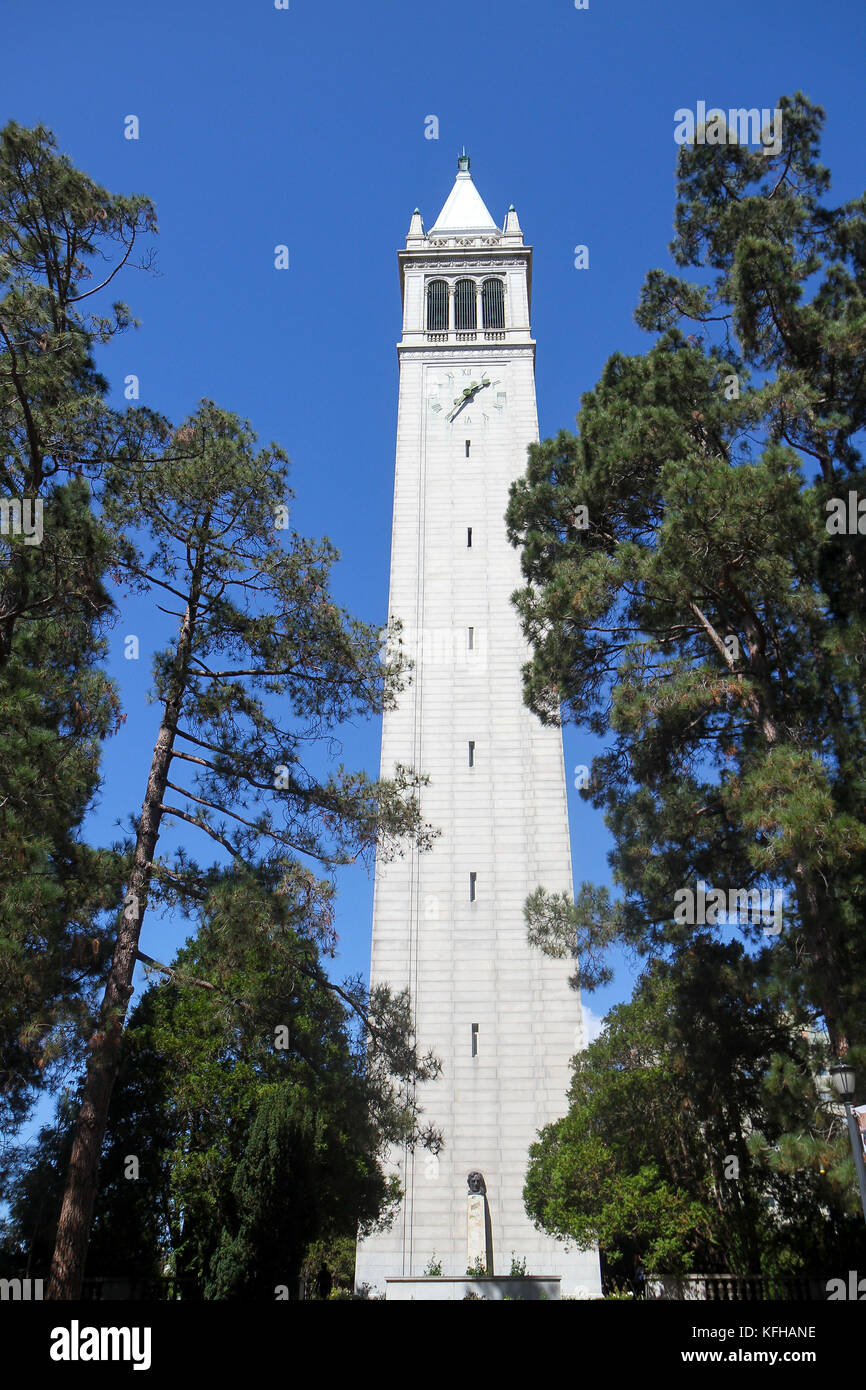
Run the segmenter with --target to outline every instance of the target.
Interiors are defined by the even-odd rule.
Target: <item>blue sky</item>
[[[440,0],[432,6],[291,0],[287,11],[268,0],[151,0],[145,8],[93,0],[81,7],[45,0],[36,9],[20,5],[4,17],[5,77],[0,119],[50,126],[73,161],[113,192],[145,193],[157,204],[159,274],[125,273],[118,288],[142,326],[99,353],[118,405],[128,373],[140,377],[142,402],[180,420],[204,395],[250,419],[263,442],[278,440],[293,459],[294,526],[310,535],[328,534],[343,556],[334,578],[337,598],[359,616],[378,624],[386,617],[400,318],[397,254],[416,204],[430,227],[453,182],[458,151],[465,142],[478,188],[498,222],[513,201],[534,254],[533,311],[541,436],[573,426],[581,392],[593,387],[609,354],[650,346],[631,318],[646,270],[669,264],[675,168],[674,112],[702,100],[721,107],[769,107],[798,88],[827,109],[824,161],[834,173],[832,197],[840,202],[863,189],[863,68],[866,10],[860,1],[771,0],[700,7],[626,0],[594,0],[578,11],[571,0]],[[146,701],[150,650],[166,639],[137,602],[127,605],[114,632],[110,668],[120,683],[128,723],[105,750],[105,784],[90,834],[107,843],[116,821],[139,808],[158,714]],[[367,971],[373,882],[357,869],[340,880],[341,971]],[[571,789],[574,877],[605,880],[608,839],[601,820]],[[379,728],[375,723],[345,732],[345,762],[377,771]],[[176,928],[149,920],[142,949],[165,960],[179,941]],[[597,1014],[630,993],[632,973],[626,966],[588,1005]],[[566,768],[589,762],[595,747],[578,730],[566,731]],[[142,661],[123,661],[123,636],[141,636]],[[289,247],[289,270],[274,269],[276,244]],[[574,269],[576,244],[589,246],[589,269]],[[123,138],[128,115],[139,117],[139,140]],[[424,138],[430,115],[438,117],[439,139]]]

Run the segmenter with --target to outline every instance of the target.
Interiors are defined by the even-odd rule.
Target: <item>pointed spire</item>
[[[499,230],[473,183],[470,171],[470,158],[464,149],[458,157],[458,171],[453,188],[431,230],[431,234],[452,232],[483,233]]]
[[[416,207],[412,215],[410,226],[407,236],[407,245],[411,242],[424,239],[425,234],[422,220],[420,210]]]
[[[517,214],[513,204],[509,206],[504,228],[504,236],[522,240],[522,230],[520,226]]]

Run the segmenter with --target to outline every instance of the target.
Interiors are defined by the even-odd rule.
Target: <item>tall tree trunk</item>
[[[161,725],[155,747],[139,824],[134,856],[123,913],[101,1007],[97,1030],[91,1039],[82,1103],[75,1131],[47,1293],[48,1299],[80,1299],[97,1185],[99,1164],[112,1091],[119,1069],[123,1029],[128,1003],[133,991],[132,981],[159,830],[174,738],[187,681],[201,582],[203,547],[199,551],[191,583],[189,601],[184,614]]]

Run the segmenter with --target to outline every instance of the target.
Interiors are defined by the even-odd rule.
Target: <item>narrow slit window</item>
[[[503,281],[496,279],[487,279],[482,286],[482,301],[483,325],[485,330],[501,330],[505,329],[504,312],[504,298]]]
[[[476,1057],[478,1054],[478,1038],[479,1026],[476,1022],[471,1025],[471,1053],[472,1057]]]
[[[468,762],[470,767],[474,767],[475,763],[475,741],[469,741],[468,746]]]
[[[468,627],[468,650],[474,650],[474,627]]]
[[[473,871],[469,876],[469,894],[470,902],[476,902],[477,873]]]
[[[470,454],[471,440],[467,439],[465,441],[465,457],[469,458]]]
[[[473,280],[463,279],[456,282],[455,289],[455,307],[456,329],[460,331],[474,331],[477,327],[477,286]]]
[[[427,331],[443,332],[448,330],[448,310],[449,288],[447,282],[443,280],[433,280],[427,284]]]
[[[467,547],[470,548],[472,547],[472,528],[468,526],[467,531]]]

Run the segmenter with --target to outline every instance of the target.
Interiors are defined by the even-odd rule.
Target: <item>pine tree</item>
[[[52,484],[73,475],[98,478],[108,459],[150,448],[161,435],[160,424],[145,411],[132,412],[124,422],[105,403],[106,380],[95,370],[93,351],[133,324],[128,307],[118,300],[107,313],[99,311],[100,297],[124,266],[149,267],[153,253],[138,250],[156,228],[154,209],[146,198],[111,195],[57,152],[55,136],[43,127],[28,130],[11,121],[0,133],[0,439],[2,443],[1,498],[20,504],[35,504]],[[10,657],[13,632],[19,619],[45,614],[46,607],[91,611],[90,575],[86,564],[67,566],[69,537],[48,524],[38,546],[16,546],[0,578],[0,666]],[[42,570],[38,596],[31,592],[33,566]],[[91,285],[94,261],[101,268],[98,283]]]
[[[145,412],[123,424],[104,402],[105,381],[94,368],[93,351],[132,323],[126,305],[115,303],[107,314],[98,306],[121,267],[142,263],[138,247],[155,226],[152,206],[145,199],[111,196],[58,153],[53,134],[41,127],[28,131],[13,122],[0,131],[0,835],[0,1119],[5,1134],[12,1134],[57,1060],[75,1058],[92,993],[106,971],[99,909],[117,905],[123,870],[111,854],[92,850],[81,841],[81,826],[98,785],[100,743],[120,721],[116,691],[99,668],[112,606],[103,581],[112,554],[109,534],[96,518],[86,479],[97,482],[107,459],[151,447],[160,430]]]
[[[777,156],[735,144],[683,146],[679,162],[674,259],[698,272],[694,283],[656,269],[647,276],[637,321],[659,336],[645,356],[612,356],[596,388],[582,397],[577,437],[566,433],[531,448],[527,477],[513,487],[508,521],[528,583],[516,598],[534,654],[525,672],[526,700],[547,721],[564,714],[609,741],[582,796],[603,809],[615,839],[614,878],[624,894],[615,907],[587,883],[574,910],[542,894],[529,905],[535,937],[559,949],[594,950],[616,935],[655,953],[687,944],[702,924],[674,912],[680,891],[784,893],[782,919],[744,909],[706,919],[719,930],[739,930],[755,951],[769,954],[779,988],[825,1021],[835,1051],[866,1038],[866,731],[864,725],[866,526],[840,535],[830,526],[832,496],[866,495],[866,476],[855,442],[866,418],[866,200],[825,207],[829,176],[816,160],[822,112],[799,94],[782,100],[782,149]]]
[[[311,935],[326,947],[332,943],[332,886],[317,878],[305,861],[314,860],[326,871],[369,855],[397,853],[408,835],[423,847],[430,837],[419,817],[416,774],[401,768],[393,781],[376,783],[340,768],[323,777],[315,772],[315,749],[346,718],[374,713],[395,696],[402,669],[379,664],[379,633],[339,610],[327,592],[333,547],[303,539],[284,526],[290,501],[284,455],[276,446],[258,451],[249,426],[208,402],[176,432],[172,453],[151,462],[113,469],[105,493],[106,516],[119,535],[145,531],[153,550],[145,554],[129,540],[121,561],[127,574],[163,600],[170,595],[179,627],[175,641],[154,659],[155,687],[161,718],[130,853],[130,870],[98,1024],[93,1037],[52,1269],[50,1297],[75,1297],[82,1278],[102,1144],[136,963],[142,926],[150,899],[161,894],[176,900],[207,892],[208,878],[185,852],[164,863],[156,853],[164,821],[181,821],[221,848],[239,875],[239,892],[248,881],[268,887],[279,913],[301,903]]]
[[[106,958],[102,912],[118,903],[124,868],[112,852],[93,849],[82,840],[82,824],[98,787],[102,740],[119,727],[118,694],[99,666],[105,650],[104,626],[111,606],[99,576],[108,552],[108,538],[93,518],[85,482],[50,488],[45,512],[63,537],[67,573],[77,577],[79,593],[89,595],[90,613],[74,605],[54,612],[52,593],[56,557],[41,553],[28,563],[33,614],[18,619],[6,662],[0,665],[0,1006],[0,1123],[9,1137],[28,1112],[35,1090],[52,1078],[56,1065],[81,1056],[94,992],[104,975]],[[24,543],[21,537],[0,538],[0,552],[14,550]],[[75,572],[76,555],[88,558]]]

